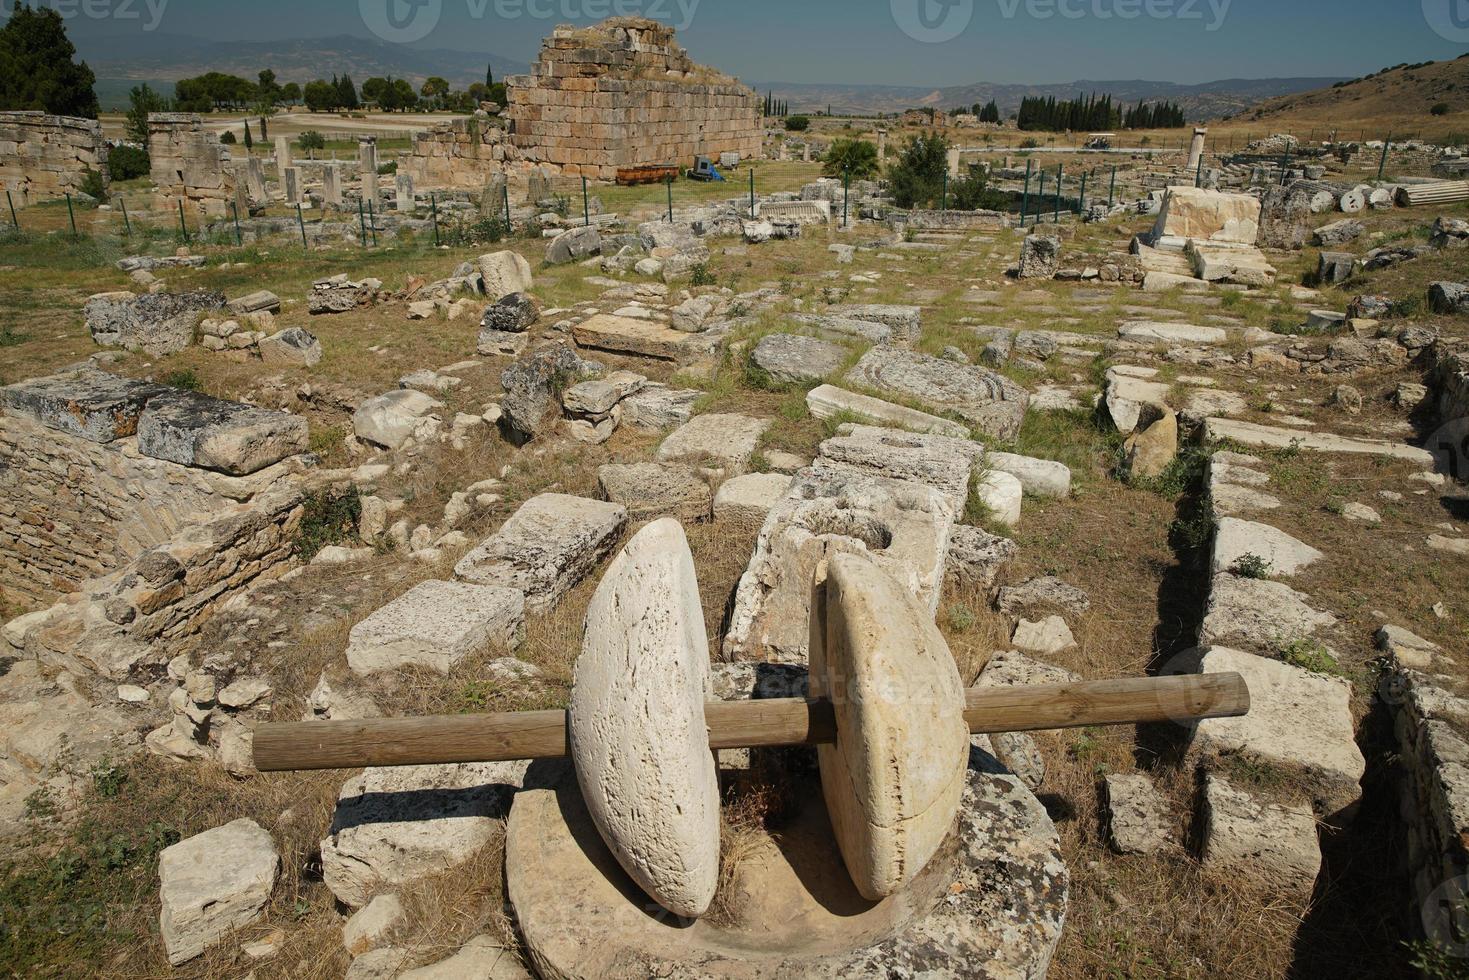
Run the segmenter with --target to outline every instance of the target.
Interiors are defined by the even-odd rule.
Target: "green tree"
[[[301,86],[295,82],[288,82],[282,87],[281,94],[281,101],[290,104],[296,104],[302,102],[302,93]]]
[[[913,137],[889,170],[888,181],[895,202],[899,208],[929,207],[938,202],[942,196],[947,165],[948,142],[942,135],[931,132]]]
[[[148,140],[148,114],[167,110],[167,100],[145,83],[131,89],[129,95],[129,108],[126,114],[125,134],[128,140],[146,148]]]
[[[809,117],[802,115],[794,115],[785,117],[784,126],[787,131],[798,132],[808,130],[810,123]]]
[[[243,121],[243,142],[246,149],[247,153],[253,148],[253,141],[248,118]]]
[[[304,103],[310,112],[331,111],[339,107],[337,86],[324,80],[319,79],[306,83],[303,92]]]
[[[846,175],[852,179],[865,179],[875,176],[879,170],[877,160],[877,148],[873,143],[864,140],[840,138],[834,141],[825,155],[822,172],[825,176],[836,177]]]
[[[418,105],[419,98],[412,85],[407,79],[392,79],[395,107],[403,112]]]
[[[268,105],[272,105],[279,100],[282,90],[276,79],[274,71],[270,69],[263,69],[258,74],[257,92],[261,102]]]
[[[373,76],[363,82],[360,91],[361,99],[369,103],[380,105],[383,90],[388,85],[388,81],[381,77]]]
[[[62,18],[55,10],[36,9],[22,3],[14,9],[9,19],[0,30],[0,109],[44,111],[48,113],[78,117],[96,118],[99,106],[94,90],[95,76],[85,61],[73,61],[77,52],[67,36]]]
[[[147,151],[125,144],[120,144],[111,148],[108,157],[108,170],[113,181],[123,181],[143,176],[149,173],[151,164]]]
[[[301,133],[297,140],[298,147],[309,154],[325,148],[325,140],[320,132],[313,130],[306,130]]]
[[[420,90],[420,94],[436,106],[441,105],[443,99],[449,92],[449,84],[447,80],[438,76],[430,76],[423,84]]]
[[[358,109],[360,105],[356,89],[349,75],[344,74],[337,83],[338,103],[341,108],[350,111]]]

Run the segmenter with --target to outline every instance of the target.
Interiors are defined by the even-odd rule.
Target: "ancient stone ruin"
[[[162,197],[175,209],[181,201],[187,211],[212,217],[223,217],[236,197],[236,176],[226,165],[230,156],[216,133],[204,129],[201,117],[193,113],[151,113],[148,118],[149,132],[148,148],[151,162],[150,176]]]
[[[0,188],[10,191],[15,207],[22,207],[38,201],[80,192],[88,171],[99,174],[105,187],[110,178],[107,166],[108,145],[96,120],[47,114],[37,111],[0,111]]]
[[[761,154],[763,131],[760,102],[754,92],[730,76],[694,63],[674,40],[674,30],[650,19],[614,18],[590,28],[557,27],[546,39],[530,74],[507,77],[507,129],[501,130],[476,119],[442,124],[416,137],[408,172],[425,185],[477,186],[487,174],[545,166],[553,172],[613,180],[619,168],[650,164],[691,165],[694,155],[756,157]]]

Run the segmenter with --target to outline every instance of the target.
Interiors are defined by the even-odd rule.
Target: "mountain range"
[[[414,47],[347,35],[267,41],[219,41],[179,34],[151,33],[129,37],[125,48],[99,39],[77,38],[78,50],[98,76],[98,97],[107,109],[125,104],[127,89],[143,80],[170,90],[172,81],[214,70],[253,78],[261,68],[273,68],[279,81],[303,81],[346,73],[360,82],[367,77],[392,75],[420,83],[430,75],[442,76],[459,89],[484,78],[487,63],[493,66],[496,78],[528,71],[529,63],[498,53]],[[1267,79],[1231,79],[1193,85],[1141,80],[1082,80],[1057,84],[1023,85],[982,82],[942,88],[856,84],[807,84],[748,80],[750,86],[789,102],[793,111],[831,109],[836,113],[880,114],[927,106],[943,110],[995,100],[1006,114],[1016,111],[1024,97],[1074,98],[1078,93],[1108,93],[1124,104],[1165,99],[1180,104],[1191,121],[1236,114],[1266,100],[1330,86],[1341,78],[1271,78]]]

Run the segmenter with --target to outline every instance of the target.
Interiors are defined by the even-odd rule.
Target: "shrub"
[[[178,369],[168,373],[161,379],[161,383],[179,389],[197,392],[202,390],[203,385],[196,373],[191,369]]]
[[[933,206],[942,195],[947,164],[948,142],[941,134],[929,133],[912,138],[902,152],[897,162],[890,168],[888,176],[896,206],[903,209]]]
[[[708,268],[706,263],[698,263],[692,267],[691,274],[691,286],[696,287],[717,285],[717,278]]]
[[[872,177],[878,173],[877,151],[875,145],[868,141],[851,139],[836,139],[825,155],[822,174],[829,177],[840,177],[844,174],[854,180]]]
[[[297,140],[297,144],[300,149],[307,151],[320,150],[325,148],[325,139],[320,132],[313,130],[302,131]]]
[[[397,161],[390,161],[380,165],[377,170],[379,175],[394,175],[397,173],[398,165]]]
[[[805,131],[809,128],[810,122],[809,117],[802,115],[794,115],[786,118],[784,122],[785,130],[793,132],[798,132]]]
[[[108,196],[103,178],[100,172],[94,170],[89,167],[84,171],[79,189],[85,194],[99,202],[105,202]]]
[[[108,169],[112,180],[117,181],[133,179],[147,175],[151,166],[150,157],[146,150],[124,144],[111,148],[108,158]]]
[[[323,548],[340,543],[355,535],[361,513],[360,495],[355,487],[340,496],[334,495],[328,490],[322,490],[307,497],[304,504],[304,512],[294,542],[295,548],[303,561],[309,561]]]
[[[1246,553],[1237,559],[1229,571],[1242,578],[1255,579],[1264,579],[1268,577],[1271,569],[1271,561],[1252,553]]]
[[[220,136],[220,141],[222,144],[233,145],[237,143],[237,138],[232,131],[225,130]]]
[[[1448,114],[1450,110],[1449,104],[1445,102],[1440,102],[1433,105],[1430,110],[1430,113],[1435,116],[1443,116]]]
[[[441,226],[440,236],[443,244],[458,247],[474,246],[497,243],[510,235],[511,229],[502,216],[481,218],[471,223],[463,223],[445,228]]]

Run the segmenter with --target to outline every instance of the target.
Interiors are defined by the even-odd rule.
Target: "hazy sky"
[[[1235,77],[1357,75],[1405,61],[1451,58],[1469,51],[1469,0],[41,0],[62,10],[84,54],[104,46],[114,51],[149,33],[261,40],[337,35],[383,36],[416,46],[491,52],[530,61],[541,37],[559,22],[589,23],[616,12],[641,13],[678,26],[682,41],[696,58],[752,80],[942,86],[984,81],[1032,83],[1139,78],[1190,83]],[[16,0],[0,0],[0,9],[8,13]]]

